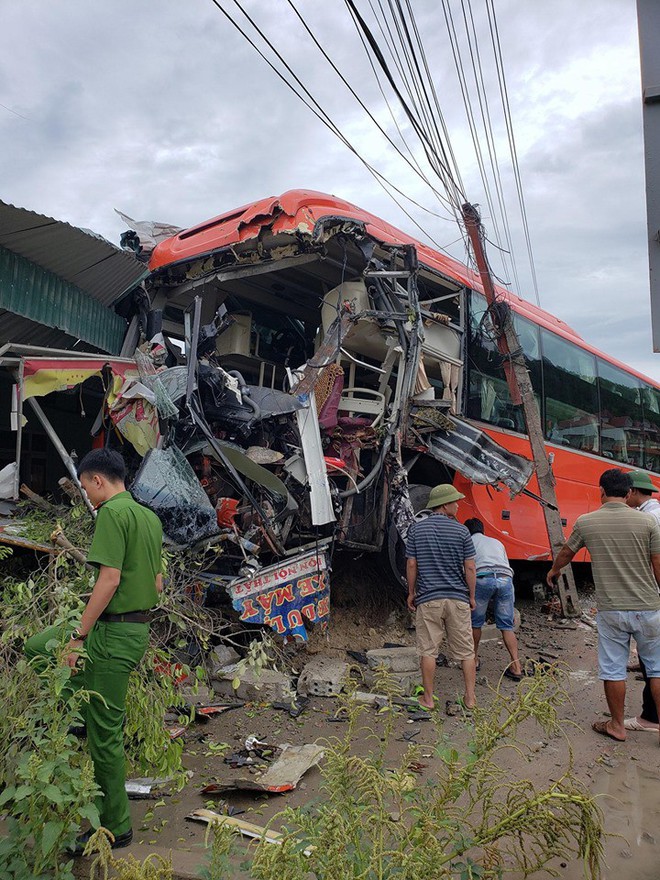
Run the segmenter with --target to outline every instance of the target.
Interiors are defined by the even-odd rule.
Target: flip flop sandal
[[[621,743],[625,742],[625,740],[615,736],[607,728],[607,721],[602,721],[600,722],[594,722],[592,725],[592,730],[600,735],[607,737],[615,741]]]
[[[636,717],[632,717],[624,720],[624,727],[628,730],[642,732],[640,731],[649,732],[658,735],[659,729],[658,723],[652,727],[645,726],[639,723]]]
[[[508,668],[504,671],[503,676],[515,682],[521,682],[524,676],[523,674],[518,675]]]

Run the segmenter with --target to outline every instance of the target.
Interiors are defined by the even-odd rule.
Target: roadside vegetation
[[[560,668],[540,668],[510,696],[494,691],[491,701],[467,720],[474,730],[467,748],[458,750],[445,733],[437,712],[424,727],[440,761],[440,770],[430,777],[421,747],[410,743],[397,760],[391,759],[397,695],[384,673],[376,689],[390,698],[380,711],[384,724],[377,735],[368,729],[367,710],[346,693],[339,708],[346,718],[345,736],[327,740],[320,795],[299,809],[284,809],[269,825],[284,834],[279,846],[261,841],[246,848],[233,830],[221,824],[210,826],[206,863],[199,876],[207,880],[237,878],[237,865],[243,860],[242,876],[256,880],[467,880],[554,873],[562,861],[582,859],[586,878],[599,879],[602,850],[602,816],[598,804],[573,774],[568,731],[561,727],[557,710],[567,699]],[[26,577],[19,568],[2,578],[0,656],[0,740],[4,744],[0,771],[0,813],[7,817],[0,843],[0,876],[20,880],[73,880],[73,862],[65,853],[84,822],[97,823],[95,782],[84,744],[70,730],[81,724],[85,692],[71,696],[67,686],[70,670],[57,661],[64,646],[54,645],[53,661],[38,671],[23,658],[22,642],[48,624],[77,620],[94,573],[62,553]],[[205,680],[204,658],[212,641],[227,631],[220,614],[195,602],[197,559],[169,553],[167,587],[159,620],[153,627],[153,645],[132,680],[126,728],[130,775],[170,777],[174,788],[184,786],[181,740],[171,739],[162,721],[167,711],[184,705],[175,681],[186,675],[189,682]],[[89,878],[116,877],[120,880],[167,880],[173,876],[171,864],[155,855],[143,862],[111,851],[103,829],[90,842]],[[550,735],[564,737],[565,766],[543,786],[534,786],[524,773],[534,756],[517,735],[521,725],[532,721]],[[84,550],[89,535],[87,519],[67,511],[60,523],[71,542]],[[39,513],[29,522],[36,540],[46,541],[53,523]],[[373,747],[365,754],[354,746],[367,735]]]

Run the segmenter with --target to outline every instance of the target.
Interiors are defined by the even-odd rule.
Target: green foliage
[[[107,880],[111,877],[115,880],[173,880],[174,875],[171,860],[155,855],[151,855],[141,862],[130,855],[126,858],[115,857],[110,846],[110,839],[106,830],[101,827],[90,839],[85,850],[85,855],[90,856],[96,855],[91,864],[89,876],[91,880]]]
[[[532,718],[549,731],[559,732],[556,708],[566,699],[558,674],[538,674],[509,698],[497,693],[490,708],[475,712],[473,740],[462,753],[444,736],[439,720],[434,717],[441,768],[436,778],[422,781],[414,772],[420,748],[411,745],[395,768],[388,766],[385,757],[391,729],[388,725],[385,742],[366,755],[353,753],[352,742],[363,708],[349,706],[347,736],[327,742],[321,798],[305,807],[285,810],[272,821],[284,827],[283,846],[261,843],[256,847],[251,876],[257,880],[292,880],[307,876],[322,880],[357,880],[362,877],[383,880],[471,880],[499,880],[505,871],[525,877],[541,870],[553,875],[553,859],[581,858],[586,877],[598,879],[602,845],[602,815],[595,801],[574,777],[570,763],[557,780],[537,789],[530,781],[511,771],[511,764],[525,767],[526,754],[515,738],[519,723]]]
[[[0,561],[8,558],[12,553],[12,548],[5,545],[0,545]]]
[[[21,525],[21,536],[36,543],[49,545],[52,533],[59,527],[65,534],[67,538],[75,547],[82,548],[89,546],[93,533],[94,521],[87,508],[83,503],[72,501],[65,505],[58,506],[53,512],[43,510],[34,506],[28,501],[24,501],[19,506],[18,515]]]
[[[220,824],[209,824],[205,838],[205,844],[208,848],[210,838],[211,844],[206,865],[199,872],[200,880],[231,880],[235,874],[235,868],[232,864],[231,857],[234,852],[234,843],[238,833],[228,826]]]
[[[124,730],[128,761],[135,776],[149,775],[172,779],[174,787],[181,789],[187,779],[181,763],[183,739],[172,740],[163,723],[164,716],[170,707],[181,707],[184,703],[175,686],[173,675],[174,666],[171,655],[163,649],[149,648],[139,667],[130,675],[127,699],[127,709]],[[176,670],[181,676],[189,673],[187,667],[177,665]]]
[[[4,709],[0,722],[3,745],[3,759],[0,765],[0,809],[7,812],[6,836],[0,838],[0,876],[23,880],[39,880],[47,878],[72,879],[72,861],[61,853],[74,842],[83,819],[98,825],[98,814],[94,801],[98,793],[91,764],[76,738],[68,732],[71,724],[80,724],[80,703],[88,696],[83,690],[70,697],[67,686],[71,670],[53,660],[38,672],[23,658],[13,668],[10,675],[4,669],[0,681],[1,698]]]
[[[4,747],[0,763],[0,809],[8,815],[6,836],[0,839],[0,875],[18,879],[71,878],[71,862],[60,853],[73,840],[83,820],[99,821],[93,803],[97,792],[84,745],[68,733],[69,726],[81,723],[79,708],[83,694],[67,699],[70,670],[54,659],[40,675],[23,658],[24,641],[51,625],[77,624],[96,574],[63,553],[49,558],[25,579],[5,575],[0,582],[0,706],[0,740]],[[172,740],[164,726],[165,713],[184,704],[175,683],[188,673],[195,683],[205,680],[204,668],[189,669],[186,662],[191,652],[202,651],[227,628],[220,612],[201,606],[197,575],[210,561],[203,555],[165,553],[167,576],[161,604],[151,628],[151,647],[130,678],[125,729],[127,764],[133,774],[171,778],[175,787],[181,787],[186,779],[181,763],[183,740]],[[59,526],[70,542],[84,552],[92,537],[94,522],[82,503],[58,507],[56,515],[25,505],[21,511],[22,534],[35,542],[49,544],[51,534]],[[163,865],[152,860],[141,866],[121,861],[121,878],[163,878],[172,876]],[[108,859],[97,863],[98,871],[107,870]],[[6,554],[0,546],[0,559]]]

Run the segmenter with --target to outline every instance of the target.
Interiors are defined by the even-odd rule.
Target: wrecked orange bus
[[[500,538],[521,573],[539,574],[538,565],[549,560],[548,542],[521,409],[511,401],[479,277],[469,269],[349,203],[321,193],[298,190],[247,205],[188,229],[158,237],[141,223],[121,238],[146,271],[132,273],[145,278],[112,304],[126,326],[122,346],[95,352],[56,351],[8,344],[0,348],[0,362],[12,373],[11,423],[15,441],[14,498],[21,480],[30,479],[36,441],[47,434],[74,483],[76,478],[72,446],[82,455],[91,444],[120,447],[129,467],[131,493],[160,516],[169,543],[200,553],[200,582],[229,599],[241,622],[269,626],[286,638],[306,639],[306,624],[328,621],[332,552],[386,554],[394,575],[402,580],[404,539],[411,520],[426,504],[431,485],[452,481],[465,496],[458,515],[481,517],[489,533]],[[660,385],[595,350],[559,319],[498,287],[499,307],[511,311],[539,403],[565,528],[570,528],[578,515],[598,505],[597,479],[606,466],[645,468],[660,486]]]
[[[478,276],[466,267],[346,201],[320,193],[298,190],[240,207],[169,238],[158,245],[149,258],[151,303],[163,309],[164,329],[180,330],[181,314],[195,294],[201,296],[209,315],[222,303],[236,322],[218,341],[217,355],[262,387],[284,388],[286,368],[310,362],[343,301],[352,303],[356,319],[332,352],[332,376],[343,377],[338,413],[365,421],[373,434],[382,433],[390,412],[401,370],[414,369],[412,423],[392,447],[404,466],[413,507],[424,506],[430,485],[449,479],[466,495],[459,517],[478,516],[505,545],[511,560],[536,561],[549,559],[548,541],[533,475],[525,492],[526,474],[509,475],[483,469],[480,448],[462,435],[436,447],[433,428],[446,423],[472,426],[514,456],[531,459],[521,408],[511,403],[501,358],[489,330],[489,313]],[[598,505],[597,479],[606,466],[645,468],[660,485],[660,385],[593,348],[562,320],[503,289],[497,290],[511,309],[538,400],[557,483],[559,506],[568,529],[578,515]],[[377,549],[385,537],[387,517],[377,511],[384,501],[373,486],[343,506],[340,529],[344,543],[357,549]],[[358,482],[371,470],[375,450],[361,437],[348,457],[344,440],[328,442],[333,457],[353,458],[347,473]],[[419,313],[402,326],[392,320],[392,312],[409,308],[406,290],[408,249],[414,250]],[[402,332],[408,338],[417,333],[422,338],[419,363],[406,364],[397,350]],[[395,530],[389,528],[389,543],[396,544]],[[335,480],[341,471],[328,469]],[[521,464],[510,460],[512,471]]]

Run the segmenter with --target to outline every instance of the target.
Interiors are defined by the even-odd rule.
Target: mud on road
[[[657,737],[646,733],[631,733],[622,745],[593,733],[591,723],[605,717],[607,708],[597,675],[595,631],[581,624],[552,620],[531,603],[519,603],[523,619],[518,636],[522,657],[564,664],[570,701],[559,709],[570,743],[576,776],[600,797],[608,835],[605,847],[604,880],[624,876],[629,880],[657,880],[658,851],[660,844],[660,750]],[[207,807],[224,813],[230,808],[243,819],[264,826],[285,806],[300,806],[318,797],[322,773],[316,767],[308,771],[294,791],[278,795],[255,792],[232,792],[214,797],[200,794],[201,788],[225,774],[224,755],[242,748],[247,737],[253,735],[266,742],[300,745],[343,735],[345,725],[332,721],[338,706],[335,698],[313,698],[300,718],[254,702],[187,730],[184,763],[191,774],[189,783],[181,793],[132,803],[136,843],[126,852],[142,858],[150,852],[171,853],[178,877],[195,877],[204,860],[205,826],[185,820],[191,810]],[[391,618],[387,624],[367,626],[339,612],[331,624],[329,638],[312,639],[305,654],[326,652],[336,658],[349,644],[353,650],[363,650],[394,641],[413,645],[414,635]],[[531,720],[519,728],[519,741],[531,747],[533,760],[513,763],[510,771],[539,785],[557,777],[568,763],[566,738],[548,736]],[[413,740],[421,745],[426,765],[419,782],[432,778],[439,760],[433,755],[436,735],[432,724],[411,722],[404,712],[397,718],[388,754],[394,764],[408,746],[405,737],[418,730]],[[477,692],[480,703],[487,704],[497,686],[510,695],[519,685],[500,677],[508,657],[500,639],[482,642]],[[438,668],[435,688],[441,706],[461,692],[460,669]],[[355,740],[354,749],[363,753],[373,747],[373,736],[381,737],[385,720],[370,708],[363,719],[371,730],[363,730]],[[446,717],[440,709],[443,733],[459,748],[469,742],[471,725],[461,717]],[[627,715],[635,714],[640,707],[642,684],[631,672],[628,680]],[[583,877],[581,864],[556,864],[559,875],[569,880]],[[236,877],[243,876],[236,858]],[[248,853],[247,842],[238,845]]]

